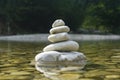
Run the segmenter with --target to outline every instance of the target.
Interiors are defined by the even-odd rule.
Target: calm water
[[[71,72],[66,73],[62,73],[58,76],[55,76],[60,80],[120,80],[120,41],[83,41],[78,44],[80,44],[80,48],[79,51],[84,53],[86,55],[88,62],[84,69],[80,72],[73,73]],[[43,47],[50,43],[35,43],[17,42],[6,42],[0,41],[0,80],[20,80],[18,79],[25,80],[49,80],[51,79],[47,78],[41,73],[36,70],[32,62],[33,62],[34,58],[37,53],[41,52]]]

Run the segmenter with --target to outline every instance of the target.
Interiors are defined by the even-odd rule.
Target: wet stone
[[[115,53],[115,55],[120,55],[120,53]],[[119,50],[120,52],[120,49]]]
[[[44,78],[43,75],[37,74],[35,75],[33,80],[41,80],[41,78]]]
[[[106,75],[105,78],[107,78],[112,79],[110,78],[114,79],[119,78],[120,80],[120,75]]]
[[[106,69],[106,71],[115,72],[119,72],[120,74],[120,69],[116,69],[118,68],[114,69]]]
[[[12,55],[20,55],[18,56],[23,55],[28,54],[26,53],[22,52],[24,53],[16,52],[12,52]]]
[[[13,72],[9,75],[31,75],[31,73],[23,71],[18,71],[20,72]]]
[[[42,78],[40,79],[37,80],[50,80],[52,79],[44,78]]]
[[[34,68],[30,67],[32,68],[29,67],[27,68],[22,68],[23,71],[27,71],[30,72],[35,71],[35,68],[33,67]]]
[[[120,59],[112,59],[112,62],[117,63],[119,63],[120,61]]]
[[[116,52],[120,51],[120,49],[112,49],[112,51],[116,51]]]
[[[18,79],[23,80],[29,80],[33,77],[31,76],[18,76],[10,75],[12,76],[6,75],[2,75],[1,77],[0,75],[0,80],[20,80]]]
[[[18,70],[16,69],[7,69],[1,72],[5,73],[3,74],[7,74],[13,72],[18,72]]]
[[[20,64],[29,63],[31,61],[19,60],[18,61],[14,61],[11,63],[16,64]]]
[[[14,79],[15,76],[3,75],[1,76],[0,74],[0,79],[3,80],[10,80]]]
[[[0,73],[0,76],[5,75],[5,73]]]
[[[89,78],[96,77],[102,77],[104,75],[109,74],[109,72],[101,70],[94,70],[87,72],[83,75],[86,77],[91,77]]]
[[[104,78],[104,80],[114,80],[114,79]],[[116,80],[120,80],[120,79],[115,79]]]
[[[15,79],[20,80],[30,80],[34,77],[32,76],[16,76]]]
[[[110,62],[112,63],[108,62],[103,65],[106,66],[107,69],[111,69],[115,68],[113,69],[117,68],[116,64],[117,66],[117,63]]]
[[[79,74],[62,74],[64,75],[60,75],[58,78],[62,80],[76,80],[80,78],[81,77],[83,76]]]
[[[120,61],[120,56],[113,56],[110,58],[115,59],[119,59]]]
[[[97,79],[85,78],[81,78],[78,80],[95,80]]]
[[[32,79],[35,80],[41,80],[39,79]]]
[[[116,65],[119,70],[120,68],[120,64],[118,64]]]
[[[9,72],[13,70],[20,71],[22,69],[15,66],[12,67],[9,67],[1,68],[1,71],[4,72],[8,71]]]
[[[10,67],[17,66],[14,64],[2,64],[1,66],[0,64],[0,68]]]
[[[111,65],[115,65],[117,63],[107,62],[104,64]]]

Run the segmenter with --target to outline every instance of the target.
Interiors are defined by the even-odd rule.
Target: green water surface
[[[79,43],[80,45],[79,52],[83,52],[86,55],[87,59],[87,64],[83,70],[79,73],[62,73],[58,76],[59,80],[120,80],[120,41],[116,40],[118,41],[80,41]],[[42,51],[42,50],[45,46],[49,44],[50,43],[45,43],[37,42],[39,43],[33,42],[10,42],[0,41],[0,80],[49,80],[51,79],[47,78],[41,73],[36,70],[34,66],[34,59],[35,55]]]

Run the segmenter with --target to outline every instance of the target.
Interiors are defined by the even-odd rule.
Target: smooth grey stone
[[[52,25],[52,27],[64,26],[65,24],[63,20],[61,19],[57,19],[57,21],[56,19]]]
[[[50,34],[53,34],[65,32],[69,32],[70,30],[71,29],[67,26],[57,26],[59,27],[55,27],[51,29],[50,30]]]
[[[53,34],[48,36],[48,40],[51,42],[57,42],[62,41],[69,40],[69,37],[67,33],[59,33],[57,34]]]
[[[60,42],[52,44],[49,45],[44,48],[43,51],[77,51],[79,48],[79,44],[77,42],[73,41],[63,41],[65,42]]]

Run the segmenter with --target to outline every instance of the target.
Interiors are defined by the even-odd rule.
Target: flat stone
[[[65,24],[63,20],[61,19],[57,19],[57,21],[56,19],[52,25],[52,27],[64,26]]]
[[[95,80],[97,79],[85,78],[81,78],[78,80]]]
[[[17,55],[21,56],[26,54],[28,53],[22,52],[24,53],[16,52],[12,52],[13,55]]]
[[[116,72],[120,72],[120,69],[116,68],[112,68],[114,69],[106,69],[106,71]]]
[[[40,73],[39,74],[36,74],[32,80],[42,80],[41,78],[46,78],[42,75]],[[43,80],[45,80],[43,79]]]
[[[70,30],[71,29],[67,26],[58,26],[60,27],[55,27],[51,29],[50,30],[50,34],[62,33],[63,32],[69,32]]]
[[[51,42],[56,42],[69,40],[69,37],[67,33],[59,33],[57,34],[53,34],[48,36],[48,40]]]
[[[120,51],[120,49],[111,49],[114,51]]]
[[[0,65],[0,68],[10,67],[17,66],[14,64],[2,64],[4,65]]]
[[[79,74],[63,74],[57,77],[61,80],[77,80],[82,76]]]
[[[120,61],[120,59],[112,59],[112,62],[115,63],[119,63]]]
[[[63,42],[62,42],[51,44],[47,46],[42,50],[44,51],[77,51],[79,48],[79,44],[77,42],[73,41],[65,41]]]
[[[0,80],[29,80],[33,77],[31,76],[20,76],[8,75],[2,75],[1,77],[0,75]]]
[[[105,78],[113,79],[120,78],[120,75],[106,75]]]
[[[14,72],[18,72],[18,70],[16,69],[7,69],[1,72],[5,73],[9,73]]]
[[[120,55],[120,53],[115,53],[116,55]],[[119,50],[120,50],[120,49],[119,48]]]
[[[89,78],[95,77],[99,77],[110,73],[106,71],[99,70],[95,69],[97,70],[92,70],[85,73],[84,76],[87,77],[91,77]]]
[[[52,80],[48,78],[42,78],[40,79],[36,79],[39,80]],[[34,80],[36,80],[35,78]],[[54,78],[53,80],[55,80]]]
[[[4,75],[0,75],[0,79],[3,80],[13,80],[15,76]]]
[[[30,75],[32,73],[23,71],[19,71],[17,72],[13,72],[9,75]]]
[[[28,72],[32,72],[36,69],[34,67],[30,67],[32,68],[29,67],[27,68],[23,68],[21,69]],[[34,65],[35,67],[35,64]]]
[[[116,63],[110,62],[106,62],[105,65],[111,65],[109,66],[114,65],[114,67]]]
[[[118,56],[113,56],[110,58],[115,59],[120,59],[120,55]]]

